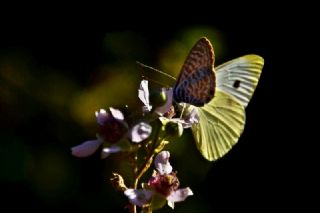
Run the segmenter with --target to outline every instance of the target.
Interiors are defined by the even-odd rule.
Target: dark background
[[[302,38],[299,33],[307,27],[294,16],[295,12],[274,7],[268,12],[261,10],[262,5],[254,5],[252,10],[230,10],[201,6],[194,8],[166,11],[159,7],[159,12],[152,10],[121,9],[116,11],[113,7],[82,10],[72,8],[60,11],[48,6],[35,12],[22,9],[4,14],[1,23],[0,58],[0,125],[1,130],[0,157],[1,205],[14,211],[23,207],[25,211],[42,212],[72,211],[85,212],[126,212],[123,208],[127,200],[111,188],[108,180],[111,170],[108,165],[108,160],[101,161],[95,156],[85,159],[77,159],[71,156],[69,148],[94,137],[96,129],[93,112],[102,107],[124,104],[136,99],[136,90],[139,80],[135,59],[163,70],[169,47],[171,41],[185,41],[183,35],[196,29],[206,35],[206,30],[211,29],[218,34],[221,55],[216,51],[217,64],[250,53],[260,54],[265,60],[265,65],[256,91],[247,109],[247,121],[245,130],[238,143],[224,158],[212,163],[205,162],[196,151],[189,131],[179,142],[186,143],[173,150],[178,153],[172,164],[178,172],[182,186],[190,186],[196,195],[176,205],[176,212],[230,212],[231,210],[255,212],[279,210],[300,205],[292,200],[299,185],[290,181],[304,167],[292,151],[295,144],[285,129],[294,123],[299,115],[288,113],[288,102],[301,95],[297,88],[292,95],[291,86],[296,84],[291,77],[298,75],[299,70],[290,65],[298,62],[295,58],[297,49],[293,42],[298,43]],[[108,85],[115,79],[120,82],[109,90]],[[111,157],[110,162],[117,164],[117,158]],[[197,39],[191,36],[189,46]],[[163,211],[171,211],[166,207]]]

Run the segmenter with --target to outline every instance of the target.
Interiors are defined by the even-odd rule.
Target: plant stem
[[[135,179],[135,183],[138,184],[138,182],[141,177],[149,168],[152,162],[152,160],[154,156],[154,150],[155,150],[157,146],[156,147],[159,138],[159,134],[160,132],[161,126],[157,126],[155,135],[154,139],[152,143],[152,147],[149,153],[149,154],[141,168],[138,170],[136,174],[137,174]]]
[[[146,160],[140,169],[138,169],[138,160],[137,153],[135,153],[134,160],[134,173],[133,188],[136,189],[137,189],[139,180],[142,176],[149,168],[152,162],[153,157],[155,153],[154,152],[156,145],[158,141],[160,130],[161,126],[156,128],[156,133],[154,139],[152,143],[152,148],[149,153],[148,158],[147,156]],[[136,213],[136,206],[134,205],[130,205],[130,213]]]
[[[130,207],[130,213],[136,213],[136,205],[131,204]]]
[[[138,159],[137,153],[136,151],[133,157],[134,166],[133,167],[133,172],[134,178],[133,183],[132,185],[133,189],[137,189],[138,179],[136,178],[138,169],[137,163]],[[136,205],[131,204],[130,207],[130,213],[135,213],[137,212]]]
[[[139,181],[139,180],[142,176],[149,168],[151,164],[155,153],[154,152],[157,146],[157,144],[159,137],[161,126],[157,126],[155,136],[152,142],[152,147],[148,155],[148,156],[140,169],[138,169],[138,160],[137,151],[135,154],[133,158],[134,162],[133,172],[134,174],[133,186],[131,186],[135,189],[137,189]],[[136,205],[130,205],[130,213],[136,213],[137,209],[136,210]]]
[[[135,152],[134,157],[134,168],[133,175],[134,173],[133,188],[136,189],[137,189],[138,181],[137,177],[138,169],[138,157],[137,152]]]

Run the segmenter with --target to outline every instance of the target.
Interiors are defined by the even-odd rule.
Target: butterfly
[[[191,129],[198,149],[204,158],[210,161],[217,160],[226,154],[238,141],[244,129],[245,123],[245,109],[249,102],[254,92],[260,77],[264,63],[264,59],[256,54],[247,55],[234,59],[214,68],[215,57],[213,48],[211,43],[207,38],[203,37],[197,41],[190,51],[182,67],[179,75],[174,85],[172,94],[174,102],[179,103],[183,103],[185,111],[189,113],[195,110],[199,117],[199,122],[192,125]],[[148,66],[144,65],[139,62],[140,65],[158,72],[170,78],[167,74]]]
[[[213,47],[208,39],[204,37],[197,41],[189,53],[182,67],[177,81],[173,89],[173,98],[175,102],[181,103],[185,103],[187,111],[197,110],[199,118],[199,123],[192,125],[191,129],[198,149],[201,153],[203,157],[210,161],[217,160],[226,154],[238,141],[244,129],[245,121],[245,109],[249,102],[257,86],[264,63],[264,59],[257,55],[246,55],[227,62],[215,68],[214,63],[215,59]]]

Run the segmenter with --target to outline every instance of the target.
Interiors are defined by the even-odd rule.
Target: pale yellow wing
[[[217,88],[224,91],[228,94],[230,94],[236,98],[245,108],[250,100],[254,92],[259,80],[260,76],[264,63],[264,59],[257,55],[251,55],[246,55],[227,62],[217,67],[216,68]]]
[[[202,107],[197,107],[190,105],[188,106],[188,110],[197,109],[200,120],[199,123],[192,126],[192,131],[196,142],[196,146],[203,156],[205,158],[210,161],[216,160],[226,154],[237,142],[240,136],[243,131],[245,122],[245,114],[244,107],[233,97],[220,90],[217,90],[213,99],[207,104]]]
[[[263,58],[257,55],[246,55],[224,63],[216,68],[217,86],[217,90],[213,99],[207,104],[202,107],[189,106],[189,110],[196,108],[200,119],[199,123],[192,126],[192,130],[196,143],[198,149],[205,158],[210,161],[216,160],[226,154],[237,142],[244,128],[245,122],[245,108],[248,104],[254,92],[259,80],[264,63]]]

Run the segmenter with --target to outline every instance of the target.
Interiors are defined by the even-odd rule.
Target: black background
[[[261,55],[265,60],[265,66],[256,92],[247,110],[247,120],[246,129],[238,145],[224,158],[214,163],[204,182],[197,185],[196,193],[200,194],[214,212],[228,212],[232,210],[249,212],[276,211],[299,206],[301,201],[295,202],[297,192],[300,187],[299,181],[291,180],[305,172],[304,166],[294,151],[298,137],[294,123],[298,121],[299,113],[295,110],[297,99],[303,94],[296,82],[301,71],[298,67],[300,55],[306,52],[299,49],[308,39],[304,37],[308,22],[301,20],[296,12],[287,7],[270,6],[267,8],[257,3],[249,8],[243,9],[237,5],[211,6],[202,4],[189,8],[172,8],[168,5],[154,5],[149,9],[137,9],[126,5],[127,9],[106,5],[98,9],[91,7],[81,10],[74,7],[64,9],[48,6],[35,11],[20,9],[4,14],[1,23],[1,35],[0,48],[3,53],[12,48],[24,49],[30,53],[41,66],[63,70],[64,74],[73,78],[85,87],[90,71],[106,60],[101,45],[101,41],[107,32],[128,31],[137,32],[148,41],[151,49],[160,50],[163,42],[171,38],[173,33],[185,28],[200,25],[213,26],[221,31],[229,48],[229,59],[251,52]],[[90,212],[77,207],[80,201],[74,200],[59,203],[55,205],[43,203],[27,186],[4,181],[1,191],[2,201],[5,207],[15,210],[21,207],[36,212],[55,212],[64,210]],[[41,142],[34,138],[49,137],[42,124],[44,119],[52,119],[52,115],[46,115],[45,110],[29,124],[9,122],[14,115],[1,115],[1,128],[21,136],[31,146],[36,146]],[[100,176],[101,165],[92,166],[89,160],[83,169],[91,169],[95,176],[83,171],[83,185]],[[85,192],[94,194],[103,183],[96,181],[95,186],[83,186]],[[150,61],[155,60],[150,55]],[[7,109],[0,109],[5,113]],[[36,129],[38,133],[32,133]]]

